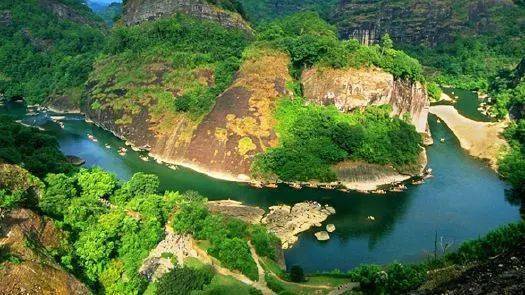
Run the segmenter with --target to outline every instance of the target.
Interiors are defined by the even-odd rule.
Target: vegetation
[[[438,268],[442,268],[453,265],[465,265],[472,263],[483,262],[498,254],[511,250],[518,246],[522,238],[525,234],[525,222],[522,222],[505,226],[491,232],[484,237],[463,243],[457,251],[421,264],[413,265],[406,265],[395,263],[383,267],[376,265],[363,265],[349,272],[350,280],[355,282],[359,282],[362,289],[367,293],[380,294],[403,294],[415,289],[428,279],[427,275],[427,271]]]
[[[92,64],[103,43],[103,32],[95,17],[88,8],[84,6],[80,0],[71,0],[65,1],[74,14],[78,14],[80,18],[73,20],[57,16],[52,12],[45,9],[36,0],[20,1],[1,0],[0,5],[0,11],[7,11],[5,25],[0,25],[0,37],[2,41],[0,45],[0,92],[7,98],[23,98],[29,103],[42,103],[51,96],[67,95],[72,96],[72,100],[79,101],[80,97],[77,90],[84,84],[92,68]]]
[[[0,163],[18,164],[37,176],[41,177],[50,172],[56,173],[69,172],[73,170],[72,165],[68,164],[64,155],[60,152],[57,140],[51,136],[34,128],[22,126],[21,124],[14,122],[11,117],[4,115],[0,115]]]
[[[242,4],[246,17],[253,23],[259,24],[268,22],[274,19],[284,17],[302,11],[314,11],[319,13],[324,19],[328,19],[329,16],[334,5],[337,4],[338,0],[326,0],[322,1],[316,0],[239,0]]]
[[[295,14],[268,24],[262,27],[258,37],[259,41],[281,49],[289,53],[291,57],[293,73],[298,78],[303,68],[317,64],[336,68],[377,66],[384,69],[399,78],[423,81],[422,69],[418,61],[412,58],[402,51],[393,49],[391,40],[388,35],[384,36],[382,44],[371,46],[360,45],[357,40],[340,41],[337,36],[336,29],[321,19],[317,13],[309,12]]]
[[[192,268],[184,267],[182,268],[176,268],[168,273],[161,277],[157,284],[156,293],[158,295],[185,295],[190,293],[195,290],[201,290],[212,281],[214,275],[211,267],[207,268],[194,269]]]
[[[265,179],[278,178],[285,181],[306,181],[315,179],[321,181],[331,181],[336,179],[330,165],[349,159],[360,159],[370,163],[387,164],[398,166],[415,162],[421,150],[421,137],[413,126],[399,118],[389,116],[391,111],[388,106],[374,107],[369,107],[363,111],[358,111],[348,114],[341,113],[334,107],[329,107],[305,104],[301,99],[297,98],[293,100],[282,100],[278,105],[276,113],[277,124],[276,129],[280,138],[280,146],[271,149],[256,158],[252,166],[252,172],[255,177]]]
[[[197,121],[210,111],[215,102],[215,98],[231,84],[232,78],[240,63],[241,54],[248,41],[245,33],[239,30],[230,30],[210,21],[204,21],[182,15],[178,15],[171,18],[148,22],[136,26],[115,28],[108,38],[102,56],[97,59],[94,70],[90,76],[92,87],[89,94],[92,98],[91,108],[98,110],[110,108],[116,112],[122,111],[122,116],[117,120],[117,124],[131,123],[131,118],[145,108],[149,108],[149,113],[154,121],[161,122],[182,114]]]
[[[252,257],[247,241],[251,240],[257,253],[262,256],[266,256],[275,260],[275,251],[280,242],[274,235],[270,234],[260,226],[251,226],[239,220],[211,214],[208,211],[205,203],[205,199],[195,194],[189,194],[184,202],[179,206],[177,211],[174,216],[172,226],[175,231],[183,233],[190,233],[197,239],[210,241],[211,245],[207,250],[209,254],[217,258],[226,268],[238,270],[253,280],[258,280],[258,273],[256,264]]]

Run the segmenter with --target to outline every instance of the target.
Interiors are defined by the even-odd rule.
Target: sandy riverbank
[[[501,135],[507,125],[507,122],[480,122],[472,120],[461,115],[453,106],[440,105],[430,107],[430,113],[434,114],[440,118],[452,131],[458,139],[462,148],[466,150],[472,156],[488,161],[492,169],[497,169],[497,161],[500,154],[508,145]]]

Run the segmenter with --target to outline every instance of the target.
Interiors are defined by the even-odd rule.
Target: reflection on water
[[[520,219],[518,209],[505,200],[505,189],[509,187],[481,162],[470,157],[461,150],[455,137],[445,125],[437,123],[436,117],[430,117],[429,122],[436,144],[428,148],[429,164],[435,176],[421,186],[410,186],[404,193],[390,193],[386,195],[372,195],[313,189],[296,190],[283,185],[276,189],[256,189],[247,185],[217,180],[184,168],[173,170],[152,160],[146,162],[140,159],[141,154],[129,150],[125,156],[119,156],[117,150],[125,144],[110,133],[83,121],[81,116],[67,116],[62,130],[57,124],[48,121],[41,126],[58,137],[62,151],[66,154],[76,155],[86,160],[86,166],[98,166],[115,173],[122,179],[129,179],[133,173],[141,171],[158,175],[163,190],[197,191],[213,200],[230,198],[266,209],[270,206],[283,203],[290,204],[306,200],[313,200],[333,206],[338,212],[327,220],[337,226],[329,241],[319,243],[313,235],[315,229],[300,236],[299,242],[285,254],[287,265],[300,264],[309,272],[337,269],[346,270],[362,263],[386,263],[394,261],[415,261],[423,259],[432,252],[435,234],[454,240],[455,246],[467,239],[475,238],[500,225]],[[22,105],[8,104],[0,112],[7,112],[19,118],[26,114]],[[92,134],[98,139],[97,143],[88,140],[87,134]],[[375,221],[368,220],[367,216],[375,216]],[[446,138],[445,143],[439,143],[439,138]]]

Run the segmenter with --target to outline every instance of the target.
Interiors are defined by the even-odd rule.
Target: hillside
[[[368,47],[353,43],[339,42],[335,29],[312,13],[298,14],[263,27],[255,35],[240,14],[200,1],[190,7],[184,2],[169,3],[148,1],[128,1],[125,6],[123,19],[127,26],[114,29],[109,37],[104,53],[96,62],[88,82],[87,99],[83,104],[84,112],[96,123],[164,161],[181,165],[221,178],[232,180],[257,180],[274,181],[274,168],[253,166],[254,159],[281,144],[286,132],[279,127],[278,108],[285,99],[302,96],[299,85],[308,86],[300,74],[310,67],[349,69],[363,67],[376,67],[391,74],[382,98],[356,93],[364,101],[360,106],[392,104],[396,115],[410,114],[418,132],[425,133],[428,102],[425,88],[417,80],[422,81],[421,68],[416,60],[391,48]],[[384,116],[379,123],[408,134],[412,149],[399,165],[418,162],[420,136],[402,120],[391,123]],[[351,158],[353,151],[336,148],[340,156],[335,159],[315,159],[322,168],[317,172],[304,177],[285,180],[337,180],[329,165]],[[358,158],[382,165],[391,165],[398,145],[386,144],[394,147],[373,155],[362,153]],[[323,113],[332,105],[345,112],[351,112],[355,106],[343,108],[333,102],[323,105]],[[319,102],[326,93],[307,94],[306,99]],[[362,88],[357,81],[346,81],[342,87]],[[358,146],[372,139],[356,138]],[[327,86],[326,91],[341,94]],[[322,128],[312,121],[312,128]],[[287,156],[286,161],[296,162]],[[326,153],[333,153],[328,146]],[[342,129],[350,127],[343,123]]]
[[[99,20],[80,0],[39,0],[19,1],[1,0],[0,5],[0,37],[3,41],[0,45],[0,91],[6,98],[23,98],[29,103],[42,103],[50,97],[68,96],[73,100],[79,101],[83,86],[95,57],[103,42],[104,36],[103,24]]]

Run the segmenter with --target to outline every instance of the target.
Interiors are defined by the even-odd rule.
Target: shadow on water
[[[371,195],[354,192],[349,193],[307,188],[297,190],[284,186],[274,189],[256,189],[248,185],[217,180],[184,168],[174,170],[151,159],[147,162],[140,159],[141,154],[130,150],[125,156],[119,156],[117,150],[126,145],[110,133],[84,121],[82,116],[70,115],[64,121],[64,130],[52,122],[44,120],[41,126],[57,137],[62,151],[66,154],[76,155],[86,160],[86,166],[99,166],[116,174],[122,179],[128,179],[135,173],[140,171],[158,175],[163,190],[183,191],[194,190],[213,200],[232,199],[264,208],[278,204],[292,204],[306,200],[313,200],[333,206],[337,212],[326,221],[337,226],[329,241],[318,242],[313,234],[317,229],[313,229],[301,235],[297,244],[285,253],[287,265],[300,264],[308,272],[326,271],[335,269],[346,270],[363,263],[388,263],[396,260],[410,262],[424,259],[433,249],[435,233],[454,241],[455,246],[467,239],[475,238],[500,225],[518,220],[520,211],[505,199],[505,190],[509,188],[483,163],[468,156],[459,146],[457,139],[444,124],[439,124],[433,115],[428,120],[436,143],[428,149],[429,163],[435,177],[420,186],[410,186],[405,192],[382,195]],[[23,105],[8,104],[0,113],[9,113],[20,119],[26,113]],[[99,142],[90,141],[86,134],[92,134]],[[439,138],[445,138],[445,143],[440,143]],[[369,220],[367,216],[374,216],[374,221]]]

